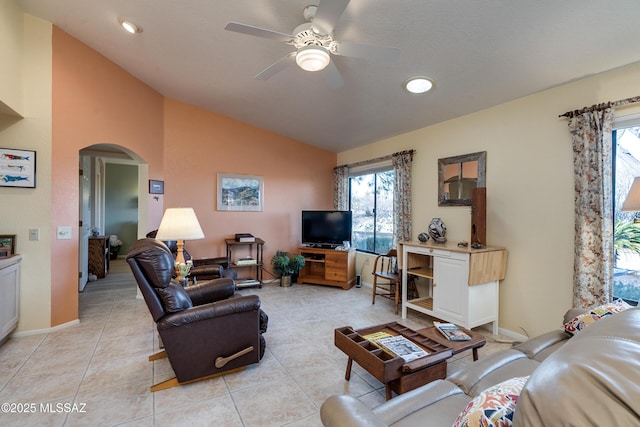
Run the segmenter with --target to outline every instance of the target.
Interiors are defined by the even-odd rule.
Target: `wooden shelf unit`
[[[347,251],[343,250],[304,247],[300,247],[299,252],[305,259],[305,265],[300,272],[298,279],[298,283],[305,283],[318,284],[341,287],[346,290],[351,288],[355,283],[355,249],[351,249]]]
[[[264,252],[264,246],[265,242],[259,238],[255,238],[254,242],[240,242],[233,239],[225,239],[227,262],[229,266],[239,272],[245,270],[245,275],[239,273],[236,282],[236,288],[255,287],[262,288],[263,278]],[[238,264],[235,262],[239,259],[238,250],[240,251],[242,256],[248,256],[257,261],[252,264]],[[254,276],[246,277],[244,276],[254,273]]]
[[[507,250],[499,247],[485,247],[480,249],[462,248],[454,244],[423,243],[415,242],[401,242],[399,246],[399,263],[403,270],[402,281],[406,284],[409,276],[426,278],[428,294],[416,299],[407,300],[406,289],[403,285],[402,319],[406,318],[407,309],[412,309],[442,320],[454,323],[468,329],[489,323],[493,325],[492,332],[498,334],[499,290],[499,281],[505,278]]]

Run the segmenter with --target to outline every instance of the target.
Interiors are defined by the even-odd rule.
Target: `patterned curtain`
[[[574,293],[573,303],[575,307],[587,308],[611,301],[613,272],[612,197],[612,127],[614,116],[614,111],[611,104],[600,105],[595,111],[578,111],[569,117],[569,127],[572,139],[575,181],[575,220]]]
[[[334,210],[348,210],[349,184],[349,167],[345,165],[334,168]]]
[[[397,247],[397,243],[401,241],[410,241],[412,238],[412,221],[411,214],[412,210],[411,199],[411,184],[412,180],[411,175],[413,151],[406,151],[404,152],[396,153],[392,155],[392,162],[395,174],[394,187],[394,199],[393,203],[394,219],[394,246]]]

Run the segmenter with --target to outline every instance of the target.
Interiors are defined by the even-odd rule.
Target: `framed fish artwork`
[[[36,152],[34,151],[15,149],[0,148],[0,187],[11,187],[36,188]]]

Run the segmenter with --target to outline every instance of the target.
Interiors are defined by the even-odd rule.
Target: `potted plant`
[[[292,276],[297,276],[306,262],[302,255],[291,255],[287,252],[278,250],[271,260],[271,264],[273,268],[274,273],[281,275],[281,286],[291,286],[292,280]]]
[[[109,237],[110,245],[110,259],[112,260],[116,260],[119,252],[123,243],[118,237],[117,235],[112,235]]]

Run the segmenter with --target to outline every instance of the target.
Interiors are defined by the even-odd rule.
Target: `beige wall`
[[[50,327],[51,277],[50,248],[51,178],[51,24],[20,13],[17,18],[13,14],[12,25],[6,25],[6,8],[0,12],[3,23],[0,27],[0,54],[3,80],[0,87],[15,86],[7,91],[0,89],[0,100],[23,115],[24,119],[0,114],[0,147],[32,150],[36,151],[36,188],[10,188],[0,187],[0,234],[17,234],[16,252],[23,253],[20,302],[20,318],[18,330],[32,330]],[[40,241],[29,241],[28,228],[40,228]],[[10,79],[18,75],[18,82],[27,80],[30,84],[13,84]],[[4,8],[13,2],[2,1],[0,6]],[[9,50],[10,61],[4,61],[6,50]],[[6,44],[7,39],[13,41],[15,45]]]
[[[522,327],[531,335],[559,327],[564,313],[572,304],[574,212],[572,150],[566,120],[557,116],[567,111],[605,101],[621,99],[637,95],[640,87],[640,63],[568,84],[473,114],[338,154],[338,164],[350,163],[406,149],[416,149],[413,170],[413,236],[425,230],[431,218],[440,216],[447,226],[449,241],[470,240],[470,207],[437,207],[437,158],[487,150],[487,239],[489,245],[505,246],[509,252],[506,278],[500,285],[500,327],[522,335]],[[618,115],[631,114],[632,108],[618,110]]]
[[[23,12],[13,0],[7,0],[5,1],[0,1],[0,52],[2,60],[0,60],[0,114],[23,115],[22,76],[22,60],[25,53],[24,26]]]

